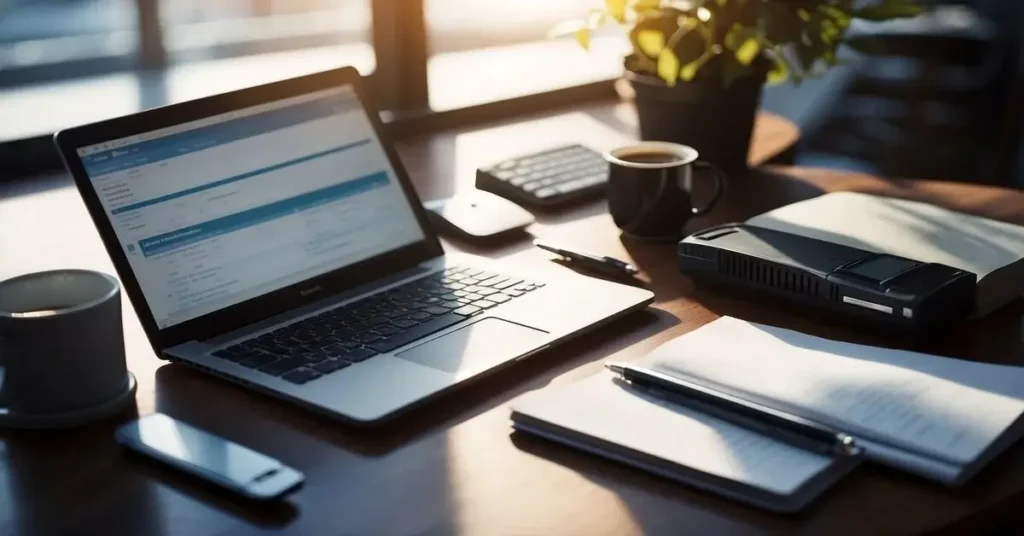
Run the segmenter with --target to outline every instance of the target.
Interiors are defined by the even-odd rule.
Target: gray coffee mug
[[[0,282],[0,363],[3,373],[0,389],[0,426],[27,428],[62,428],[80,425],[115,414],[134,401],[135,379],[126,369],[119,282],[107,274],[84,270],[58,270],[24,275]]]

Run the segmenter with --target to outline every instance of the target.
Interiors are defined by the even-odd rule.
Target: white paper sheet
[[[872,440],[880,441],[952,464],[967,464],[975,460],[1024,413],[1024,372],[1023,368],[964,361],[910,352],[833,341],[787,330],[724,317],[659,347],[647,358],[649,366],[670,374],[688,378],[796,414],[811,418]]]

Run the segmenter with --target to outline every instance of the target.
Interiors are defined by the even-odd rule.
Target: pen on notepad
[[[734,424],[747,428],[791,445],[823,454],[850,456],[859,454],[860,450],[852,436],[818,423],[717,391],[713,389],[641,367],[607,363],[606,368],[620,375],[623,380],[655,397],[695,409]]]

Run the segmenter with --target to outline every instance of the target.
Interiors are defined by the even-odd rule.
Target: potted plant
[[[879,21],[919,15],[921,7],[913,0],[605,0],[605,8],[592,11],[585,25],[574,33],[581,46],[588,47],[592,30],[613,21],[625,25],[633,52],[624,59],[625,77],[634,90],[642,139],[672,141],[696,147],[705,158],[733,176],[746,170],[749,143],[764,83],[800,82],[804,78],[818,76],[839,62],[838,51],[853,20]]]

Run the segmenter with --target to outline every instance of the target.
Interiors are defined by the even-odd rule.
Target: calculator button
[[[495,177],[503,181],[506,181],[517,176],[513,172],[506,170],[499,170],[492,173]]]
[[[498,169],[511,169],[517,166],[519,162],[515,160],[508,160],[497,165]]]
[[[555,195],[559,192],[554,188],[548,187],[536,191],[534,195],[539,198],[544,199]]]
[[[528,192],[531,192],[543,186],[538,182],[530,182],[522,185],[522,189]]]
[[[582,187],[588,187],[593,186],[607,182],[606,176],[602,175],[592,175],[581,180],[582,184]]]
[[[516,176],[509,181],[510,184],[514,186],[521,186],[526,183],[529,182],[529,178],[524,176]]]

